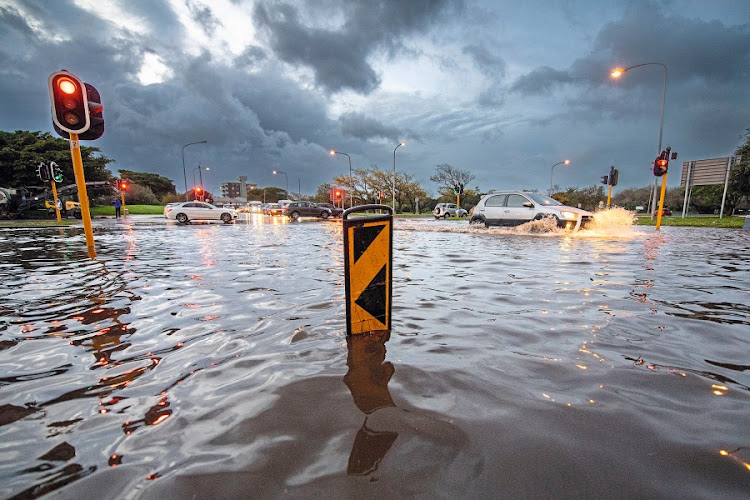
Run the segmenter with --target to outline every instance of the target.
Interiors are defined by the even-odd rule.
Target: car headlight
[[[574,220],[578,217],[577,216],[574,212],[566,211],[562,211],[561,214],[563,218],[570,220]]]

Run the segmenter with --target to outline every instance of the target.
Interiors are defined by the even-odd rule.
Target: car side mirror
[[[534,208],[534,204],[532,202],[528,201],[524,203],[523,202],[523,206],[529,208]]]

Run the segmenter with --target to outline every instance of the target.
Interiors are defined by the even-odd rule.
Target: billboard
[[[729,170],[740,162],[742,156],[726,157],[683,162],[681,177],[680,187],[685,187],[688,176],[690,180],[689,185],[692,186],[724,184],[728,178]]]

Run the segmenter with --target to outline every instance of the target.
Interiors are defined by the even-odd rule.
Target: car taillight
[[[168,213],[172,211],[172,208],[166,208],[165,211],[165,213]]]

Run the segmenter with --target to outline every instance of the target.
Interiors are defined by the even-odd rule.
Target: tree
[[[459,170],[448,164],[441,164],[436,166],[436,174],[430,177],[430,180],[438,184],[438,189],[441,194],[446,195],[450,194],[454,192],[458,192],[461,184],[466,186],[476,177],[468,171]]]
[[[121,178],[126,179],[135,184],[149,188],[153,195],[159,198],[172,194],[176,194],[176,189],[172,180],[154,173],[132,171],[123,169],[118,169]]]
[[[270,187],[256,188],[248,191],[247,196],[247,201],[260,201],[264,203],[275,203],[281,199],[285,199],[287,190],[273,186],[268,186]]]
[[[71,184],[75,182],[69,141],[54,137],[48,132],[19,131],[12,132],[0,131],[0,187],[11,187],[38,186],[43,183],[37,176],[36,165],[53,161],[59,166],[63,174],[63,184]],[[101,154],[98,148],[86,146],[80,147],[86,181],[108,181],[112,179],[112,173],[105,167],[115,161]]]
[[[732,194],[736,196],[736,201],[735,206],[740,204],[743,201],[747,202],[750,198],[750,129],[746,129],[745,143],[735,150],[735,156],[741,156],[740,162],[731,170],[728,189]]]

